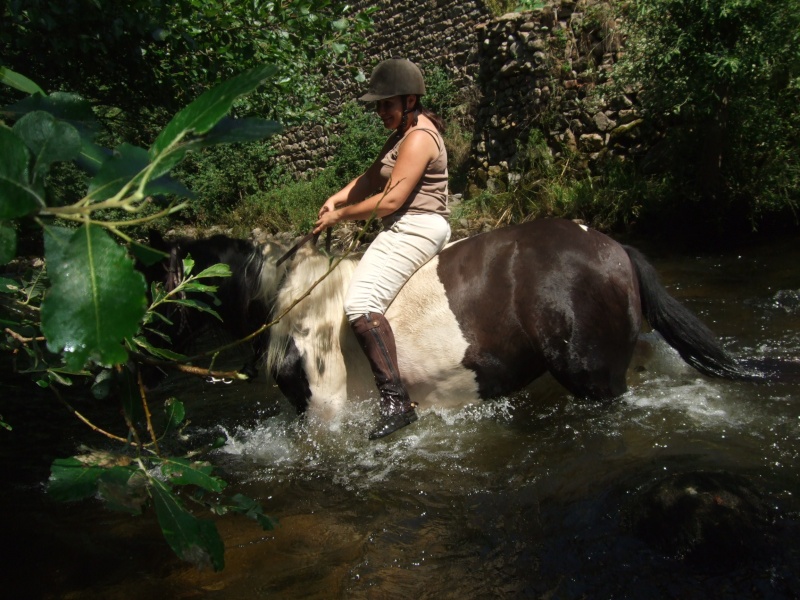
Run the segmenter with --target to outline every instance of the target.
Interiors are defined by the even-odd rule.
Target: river
[[[365,440],[374,408],[369,402],[356,405],[351,419],[331,429],[311,427],[296,418],[270,382],[230,385],[181,380],[168,384],[165,393],[178,393],[187,405],[194,435],[224,435],[227,441],[213,459],[236,489],[260,501],[279,526],[262,532],[252,521],[228,516],[215,519],[226,546],[226,567],[222,572],[200,571],[176,559],[163,540],[152,514],[136,518],[105,510],[93,501],[67,505],[50,503],[42,492],[51,459],[95,439],[54,405],[37,397],[17,398],[2,414],[16,429],[0,433],[0,460],[7,478],[0,507],[4,554],[1,583],[5,598],[189,599],[300,598],[408,599],[477,598],[800,598],[800,441],[800,384],[752,384],[709,379],[692,370],[654,334],[644,332],[629,373],[630,392],[609,407],[579,402],[546,377],[515,397],[458,410],[431,410],[404,431],[376,443]],[[704,319],[735,357],[800,357],[800,245],[793,239],[750,247],[726,254],[677,255],[649,252],[668,289]]]

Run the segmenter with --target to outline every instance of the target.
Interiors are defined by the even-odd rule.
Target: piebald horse
[[[432,406],[455,407],[516,392],[548,372],[574,396],[600,401],[612,400],[627,391],[626,374],[644,318],[687,362],[705,375],[736,379],[759,379],[761,375],[738,364],[722,347],[711,331],[660,284],[655,270],[635,248],[623,246],[599,232],[567,220],[545,219],[499,229],[452,243],[413,275],[385,313],[395,332],[400,371],[411,398],[423,410]],[[329,419],[347,410],[349,398],[376,396],[373,379],[366,360],[345,319],[342,304],[357,258],[345,258],[270,330],[266,342],[266,365],[284,395],[300,410]],[[241,241],[220,236],[182,246],[180,254],[191,253],[196,261],[201,247],[204,261],[232,263],[233,273],[227,292],[239,298],[234,308],[222,316],[235,331],[256,330],[266,315],[278,316],[328,272],[332,259],[310,245],[300,249],[292,259],[276,265],[287,248],[274,242],[252,247],[249,256],[241,258]],[[236,261],[230,259],[234,244],[239,248]]]

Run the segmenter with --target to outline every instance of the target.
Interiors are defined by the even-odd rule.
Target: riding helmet
[[[412,95],[410,94],[421,96],[425,94],[425,85],[421,71],[415,64],[406,59],[392,58],[381,62],[372,70],[368,91],[358,99],[365,101],[375,101],[395,96]]]

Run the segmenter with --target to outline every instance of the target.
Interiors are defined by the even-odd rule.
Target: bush
[[[181,219],[201,225],[209,225],[215,223],[221,216],[236,210],[241,202],[250,196],[270,187],[280,179],[280,171],[275,162],[275,151],[269,142],[257,142],[225,146],[215,146],[190,155],[184,163],[176,171],[176,175],[191,189],[196,193],[197,197],[180,215]]]
[[[796,108],[800,98],[800,1],[720,0],[710,3],[700,0],[641,0],[624,21],[627,34],[626,51],[614,71],[614,79],[620,85],[641,86],[642,109],[652,126],[663,132],[659,156],[657,177],[671,188],[665,193],[679,205],[674,211],[680,224],[681,212],[693,214],[692,222],[705,237],[710,229],[721,237],[757,227],[767,213],[776,213],[792,217],[796,226],[800,167],[797,160],[797,142],[800,132]]]
[[[279,231],[303,234],[311,230],[316,221],[319,208],[327,198],[366,170],[378,154],[387,136],[386,131],[374,113],[366,110],[359,103],[349,102],[342,107],[339,120],[343,127],[342,133],[334,140],[335,152],[334,158],[326,168],[312,175],[307,179],[297,179],[277,169],[266,171],[253,187],[239,197],[235,196],[240,190],[226,191],[221,185],[221,181],[242,186],[251,179],[236,180],[235,175],[242,172],[241,164],[231,163],[230,175],[224,178],[210,177],[211,182],[217,182],[217,204],[213,206],[205,202],[215,219],[232,228],[237,235],[247,235],[255,226],[274,233]]]
[[[334,172],[336,178],[342,182],[340,188],[362,173],[369,167],[381,150],[388,134],[374,111],[365,109],[363,103],[347,102],[341,109],[339,121],[343,128],[342,132],[334,142],[334,157],[328,168]]]
[[[520,150],[522,173],[517,179],[511,178],[506,189],[487,190],[464,202],[458,216],[488,222],[491,227],[523,222],[537,218],[558,217],[580,220],[600,230],[627,230],[635,223],[642,209],[642,199],[652,192],[650,182],[637,172],[633,164],[611,158],[599,166],[594,176],[580,166],[580,161],[565,148],[561,149],[562,157],[556,160],[541,131],[534,128]]]

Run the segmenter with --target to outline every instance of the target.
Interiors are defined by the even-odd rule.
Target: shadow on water
[[[364,439],[375,409],[371,401],[358,402],[346,420],[326,427],[297,420],[268,381],[246,385],[205,384],[197,380],[173,379],[163,390],[187,401],[194,437],[225,435],[227,442],[214,459],[236,489],[259,500],[281,526],[265,533],[247,520],[223,516],[216,520],[226,545],[226,569],[220,573],[198,571],[176,559],[163,541],[152,514],[137,519],[98,509],[93,502],[65,505],[49,504],[41,492],[52,457],[69,455],[78,442],[92,439],[72,419],[41,407],[33,397],[17,397],[2,414],[17,425],[13,433],[0,435],[8,487],[0,502],[4,546],[3,587],[14,598],[366,598],[791,598],[800,597],[800,475],[797,471],[800,391],[797,385],[739,383],[706,379],[682,363],[653,333],[643,333],[630,373],[631,391],[608,407],[578,402],[547,378],[516,397],[460,410],[430,410],[412,427],[377,443]],[[737,357],[800,357],[800,249],[772,246],[730,256],[654,257],[669,290],[702,316]]]

